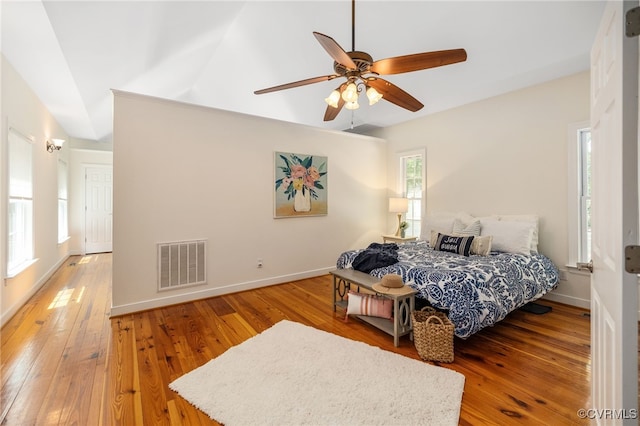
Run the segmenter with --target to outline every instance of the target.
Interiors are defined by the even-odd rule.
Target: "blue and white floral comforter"
[[[473,255],[468,257],[431,249],[426,241],[417,241],[399,245],[398,255],[399,262],[390,266],[372,270],[370,274],[377,277],[392,273],[401,275],[405,283],[418,291],[417,297],[425,298],[432,306],[448,311],[448,316],[455,327],[455,335],[465,339],[485,327],[490,326],[505,318],[508,313],[531,301],[535,300],[556,287],[559,276],[557,269],[550,259],[538,253],[533,253],[529,256],[510,253],[493,252],[488,256]],[[353,250],[341,254],[337,261],[337,269],[350,269],[352,261],[361,250]]]

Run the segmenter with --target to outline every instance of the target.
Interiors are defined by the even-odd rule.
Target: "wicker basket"
[[[444,313],[437,311],[430,307],[426,307],[421,310],[412,312],[414,342],[415,346],[421,358],[426,361],[454,362],[454,346],[453,342],[454,330],[454,326]]]

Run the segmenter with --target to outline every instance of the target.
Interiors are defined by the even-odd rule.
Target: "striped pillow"
[[[486,256],[490,254],[492,246],[492,241],[493,237],[489,235],[484,236],[474,236],[471,246],[470,255],[479,255]],[[439,233],[432,230],[430,238],[430,247],[436,247],[437,240]],[[453,236],[462,236],[457,234]]]
[[[479,236],[481,231],[481,224],[480,220],[476,220],[469,224],[470,225],[465,225],[460,219],[456,219],[453,224],[453,228],[452,232],[457,235],[472,236]]]
[[[393,301],[387,298],[374,295],[370,295],[349,291],[348,298],[347,315],[362,315],[380,317],[390,319],[392,318]]]
[[[454,253],[466,256],[470,255],[471,246],[474,239],[474,236],[455,236],[443,234],[439,233],[434,250]]]

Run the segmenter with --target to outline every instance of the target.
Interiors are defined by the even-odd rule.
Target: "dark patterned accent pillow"
[[[470,255],[471,246],[474,238],[473,236],[455,236],[444,234],[439,233],[438,236],[435,247],[435,250],[454,253],[466,256]]]

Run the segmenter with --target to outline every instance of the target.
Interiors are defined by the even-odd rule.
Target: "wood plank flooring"
[[[329,275],[109,319],[111,300],[111,254],[70,257],[37,294],[1,329],[1,374],[0,425],[47,425],[60,424],[91,425],[210,425],[215,423],[168,388],[170,382],[283,319],[295,321],[407,356],[419,359],[412,342],[405,335],[395,349],[392,337],[356,319],[344,323],[342,313],[334,314],[331,304],[332,281]],[[554,309],[545,316],[516,311],[496,326],[482,331],[466,340],[455,339],[455,362],[440,366],[458,371],[466,377],[460,420],[460,425],[561,424],[588,424],[576,416],[577,409],[589,407],[589,319],[584,310],[560,304],[544,301]],[[420,399],[411,389],[407,389],[407,398]]]

